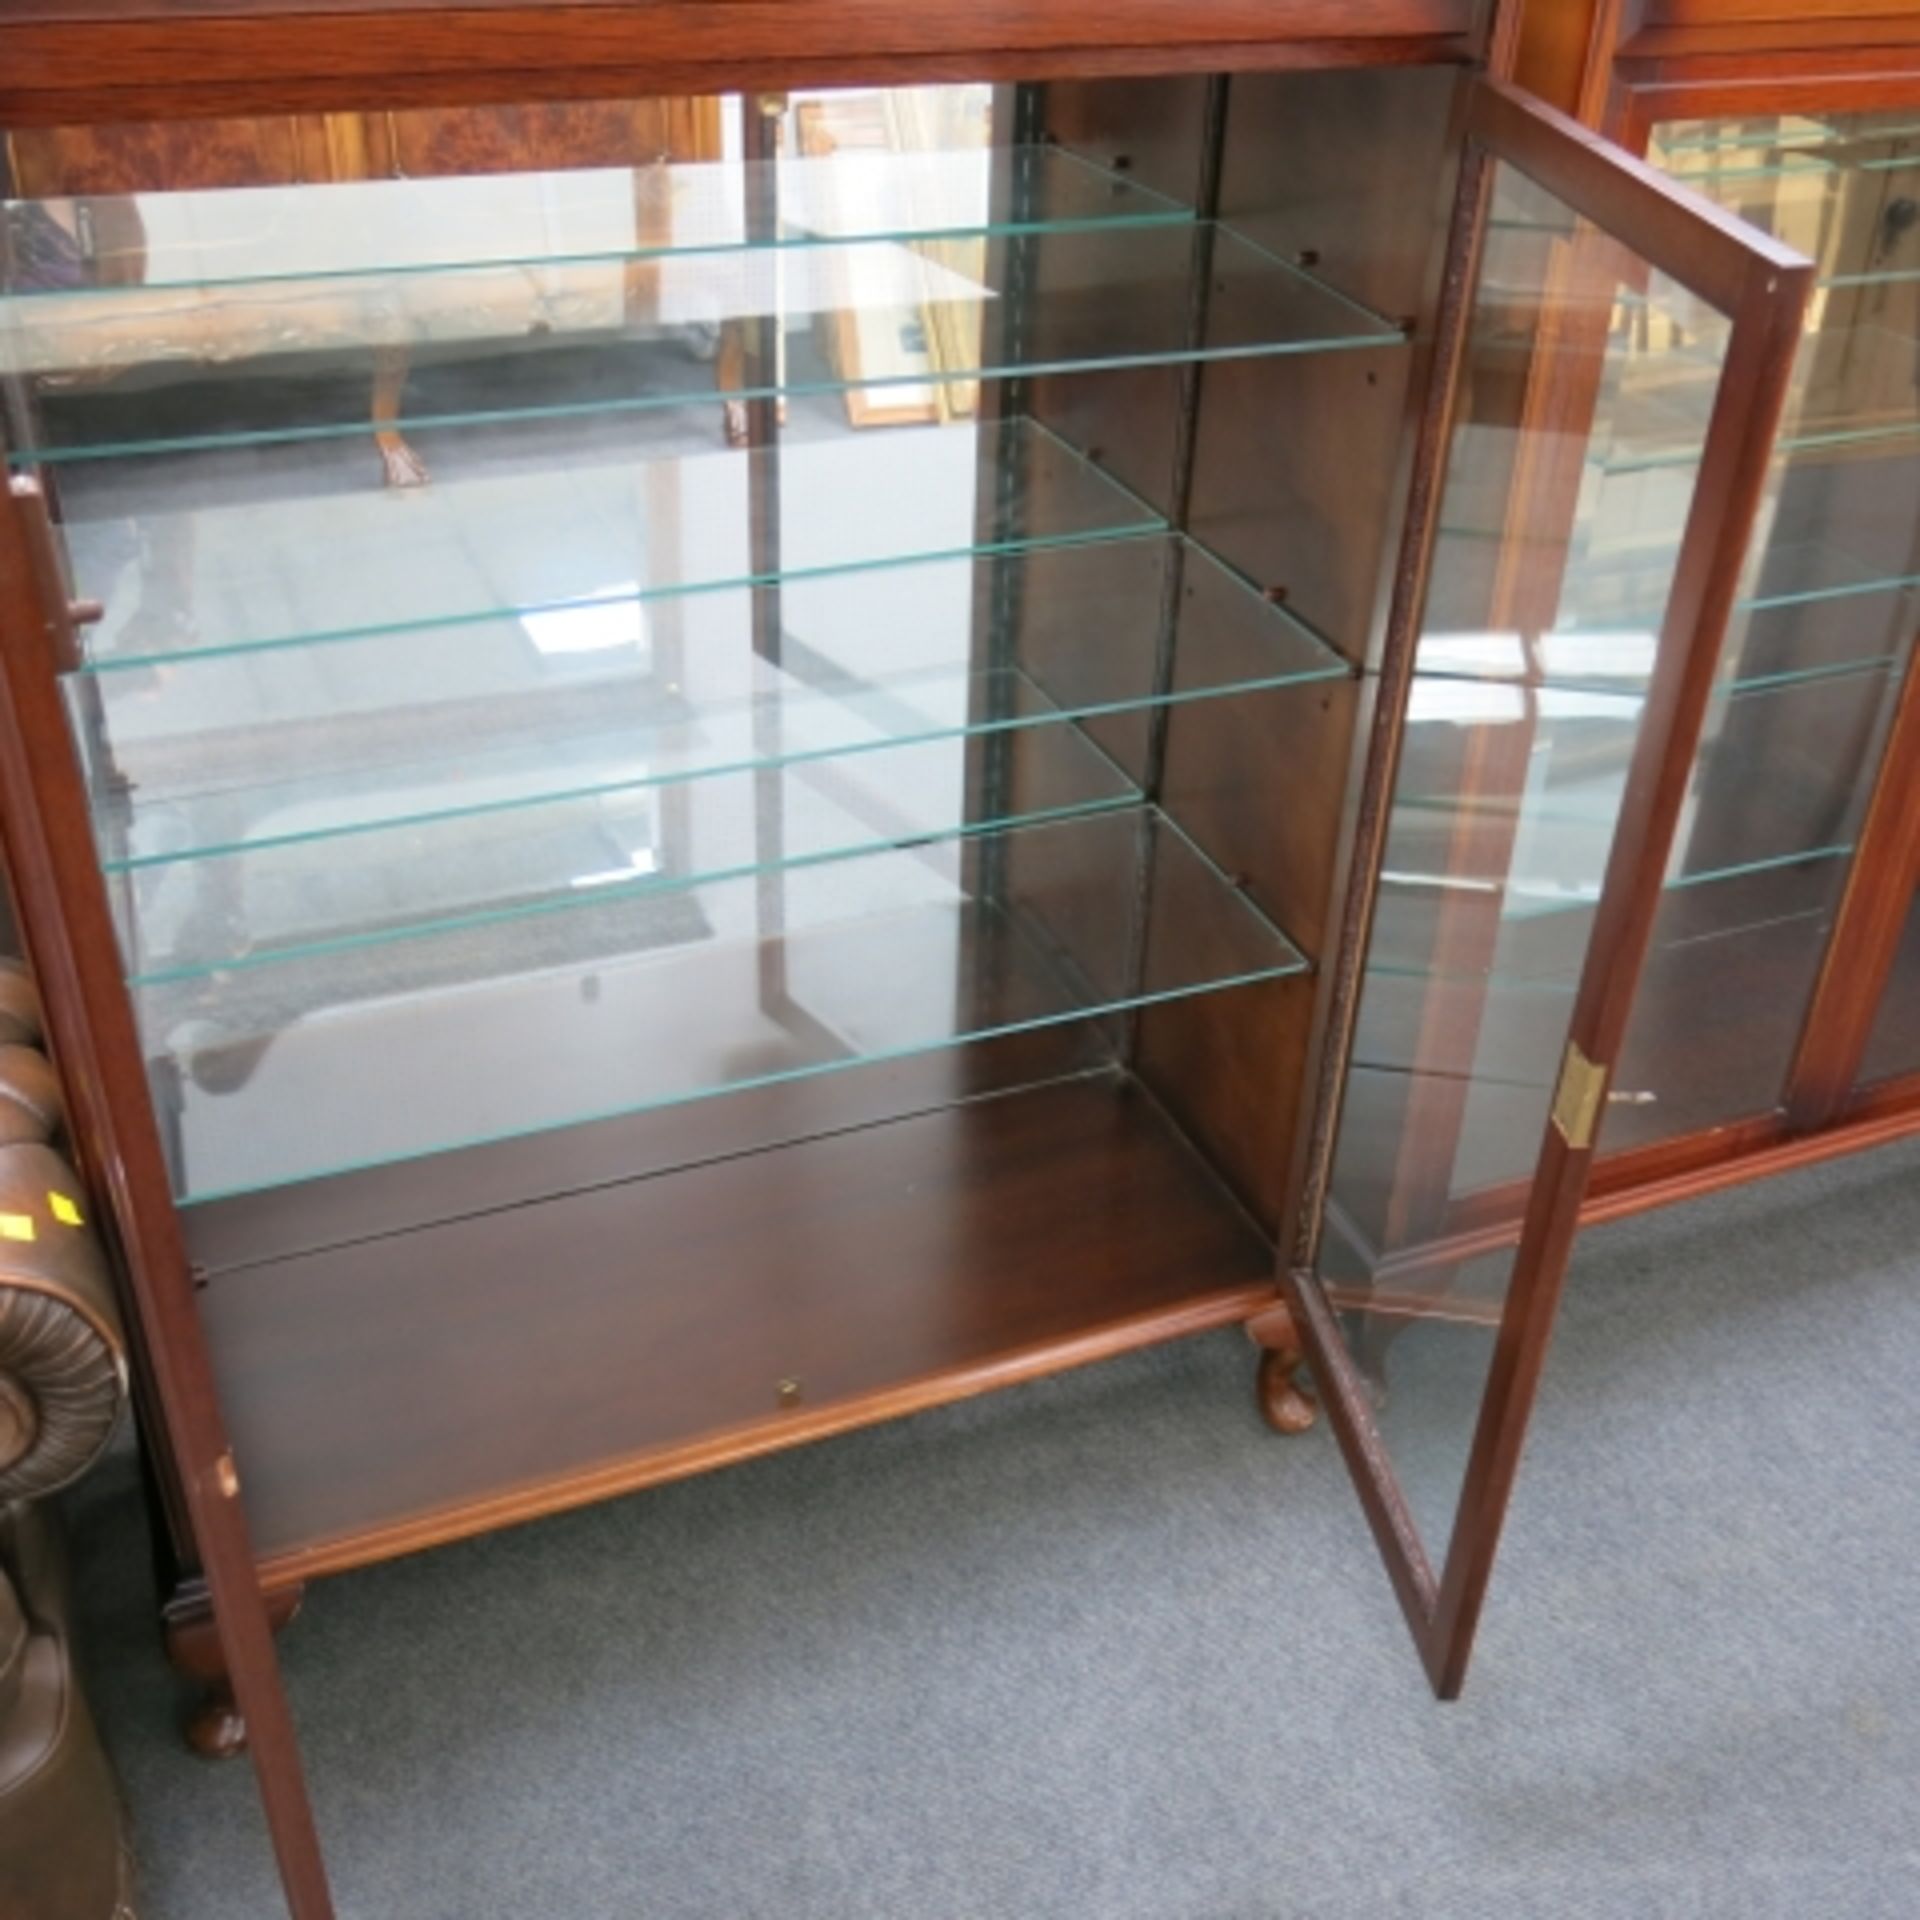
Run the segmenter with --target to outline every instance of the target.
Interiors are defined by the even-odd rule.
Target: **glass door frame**
[[[1749,1148],[1856,1120],[1875,1128],[1875,1140],[1920,1126],[1920,1071],[1869,1085],[1861,1082],[1862,1067],[1914,902],[1920,895],[1920,656],[1911,657],[1881,754],[1880,766],[1795,1049],[1778,1115],[1757,1116],[1740,1130],[1740,1144]],[[1776,53],[1723,74],[1713,60],[1615,66],[1604,109],[1603,131],[1616,144],[1642,157],[1661,122],[1800,113],[1837,114],[1920,109],[1920,58],[1888,53],[1876,71],[1808,70],[1805,52]],[[1635,1173],[1653,1178],[1697,1156],[1694,1144],[1683,1138],[1625,1157],[1609,1186],[1630,1184]],[[1733,1144],[1716,1129],[1723,1154]]]
[[[1599,135],[1501,82],[1481,80],[1473,87],[1438,329],[1434,378],[1416,457],[1412,501],[1354,838],[1354,872],[1326,997],[1328,1029],[1298,1214],[1282,1242],[1282,1284],[1336,1434],[1435,1692],[1455,1698],[1465,1674],[1591,1173],[1597,1117],[1628,1023],[1754,517],[1758,509],[1814,273],[1812,263],[1670,181]],[[1496,162],[1509,165],[1655,269],[1729,317],[1733,329],[1662,631],[1662,640],[1573,1010],[1559,1086],[1515,1232],[1510,1220],[1446,1244],[1450,1260],[1517,1245],[1446,1560],[1437,1573],[1428,1559],[1374,1417],[1368,1387],[1347,1346],[1318,1269],[1320,1238],[1422,615]],[[1549,381],[1538,401],[1559,432],[1584,417],[1582,398]]]

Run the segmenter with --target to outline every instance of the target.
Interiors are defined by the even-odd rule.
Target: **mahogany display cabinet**
[[[1861,0],[1785,9],[1757,0],[1602,0],[1596,5],[1529,9],[1519,61],[1534,84],[1679,181],[1812,258],[1818,271],[1762,511],[1720,663],[1717,699],[1697,763],[1693,811],[1674,853],[1655,947],[1616,1080],[1614,1113],[1588,1211],[1619,1212],[1886,1141],[1920,1128],[1920,699],[1911,664],[1920,615],[1920,12]]]
[[[1596,1145],[1667,879],[1733,758],[1699,757],[1800,341],[1811,262],[1506,83],[1516,21],[1457,0],[874,8],[841,0],[544,7],[0,4],[0,118],[13,131],[0,326],[9,485],[0,518],[5,853],[91,1175],[109,1204],[133,1307],[179,1653],[238,1696],[294,1911],[332,1912],[271,1633],[316,1578],[1179,1335],[1245,1322],[1276,1427],[1329,1416],[1436,1689],[1459,1690]]]

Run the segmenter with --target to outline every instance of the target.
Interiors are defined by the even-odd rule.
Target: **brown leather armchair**
[[[115,1783],[78,1685],[71,1654],[71,1606],[64,1565],[43,1498],[87,1471],[111,1438],[126,1394],[125,1346],[110,1280],[78,1181],[57,1147],[62,1116],[58,1081],[38,1044],[42,1034],[31,978],[14,962],[0,960],[0,1920],[129,1920],[134,1911],[123,1821]]]

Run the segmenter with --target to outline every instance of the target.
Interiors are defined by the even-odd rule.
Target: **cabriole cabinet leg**
[[[1246,1324],[1249,1336],[1261,1349],[1256,1378],[1256,1393],[1262,1415],[1273,1430],[1283,1434],[1298,1434],[1314,1426],[1318,1416],[1318,1404],[1297,1380],[1305,1355],[1291,1314],[1283,1303],[1263,1310]]]
[[[211,1609],[203,1590],[194,1590],[174,1597],[163,1610],[163,1630],[168,1657],[175,1670],[195,1683],[201,1693],[182,1725],[186,1743],[195,1753],[206,1759],[227,1759],[244,1752],[247,1742],[246,1724],[237,1707]],[[277,1634],[297,1616],[305,1595],[304,1585],[269,1593],[266,1598],[270,1624]]]

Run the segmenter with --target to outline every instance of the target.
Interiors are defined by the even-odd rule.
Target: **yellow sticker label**
[[[37,1237],[35,1221],[30,1215],[10,1213],[0,1213],[0,1239],[16,1242],[33,1242]]]
[[[49,1208],[54,1218],[63,1224],[73,1227],[83,1226],[83,1217],[77,1203],[65,1194],[50,1190],[48,1194]]]

